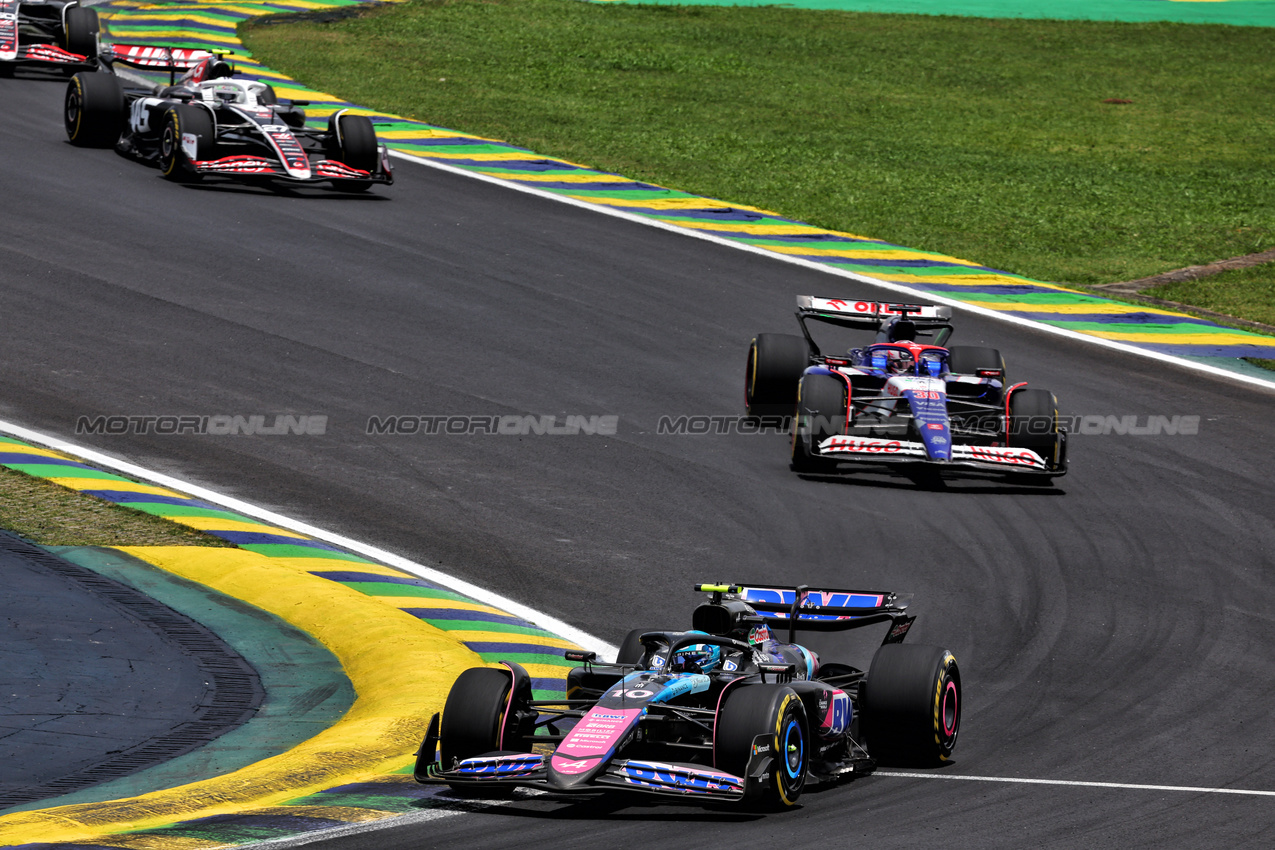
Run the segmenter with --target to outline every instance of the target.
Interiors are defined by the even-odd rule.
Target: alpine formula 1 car
[[[692,614],[693,631],[635,630],[624,639],[614,664],[599,663],[592,652],[565,652],[581,665],[569,670],[565,700],[533,700],[529,674],[517,663],[466,670],[453,685],[441,715],[433,715],[415,765],[415,780],[490,795],[521,786],[565,795],[622,789],[702,802],[746,802],[751,807],[782,810],[795,804],[807,784],[835,782],[869,774],[879,765],[934,766],[950,760],[960,727],[961,678],[954,656],[942,648],[901,644],[915,618],[905,613],[910,597],[884,592],[721,584],[695,586],[713,595]],[[795,642],[798,629],[832,632],[886,623],[890,626],[867,671],[840,663],[822,663],[815,652]],[[772,637],[771,629],[787,629],[787,641]]]
[[[159,167],[166,178],[183,183],[213,176],[243,182],[302,184],[326,183],[346,191],[362,191],[377,183],[393,183],[388,155],[368,118],[341,110],[329,117],[326,130],[306,126],[305,101],[278,102],[272,87],[263,82],[233,77],[233,68],[218,56],[199,50],[118,44],[103,48],[98,57],[101,71],[76,73],[68,85],[65,100],[65,129],[72,144],[85,147],[113,147],[120,153]],[[170,85],[149,87],[126,86],[114,72],[115,64],[170,73]]]
[[[1057,425],[1057,401],[1050,391],[1007,382],[1004,358],[996,348],[945,345],[953,330],[948,306],[883,303],[798,296],[796,314],[802,335],[758,334],[750,344],[746,372],[745,404],[749,416],[792,416],[791,468],[802,473],[836,473],[842,461],[916,467],[932,474],[950,470],[1003,473],[1044,481],[1066,474],[1067,431]],[[842,355],[822,354],[806,323],[813,321],[843,328],[876,331],[875,341]]]
[[[17,65],[71,68],[93,67],[98,51],[99,20],[95,10],[81,6],[76,0],[0,0],[0,76],[9,76]]]

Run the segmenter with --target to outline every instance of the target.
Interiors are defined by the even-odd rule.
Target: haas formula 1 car
[[[100,72],[79,72],[69,81],[65,101],[65,127],[72,144],[87,147],[114,147],[118,152],[158,166],[167,179],[184,182],[215,176],[244,182],[323,183],[348,191],[363,191],[375,183],[393,183],[388,156],[368,118],[340,110],[329,118],[326,130],[307,127],[302,101],[279,104],[271,86],[258,81],[234,78],[231,66],[214,54],[190,49],[113,45],[99,52]],[[115,63],[170,74],[170,86],[127,87],[113,71]]]
[[[0,0],[0,76],[9,76],[16,65],[30,65],[68,68],[93,67],[98,51],[99,20],[95,10],[83,7],[75,0]]]
[[[592,652],[566,652],[566,657],[581,664],[568,672],[566,700],[533,700],[529,674],[517,663],[466,670],[453,685],[441,716],[434,715],[416,761],[415,778],[422,783],[446,783],[456,790],[493,794],[519,786],[566,794],[629,790],[701,802],[747,801],[750,806],[775,809],[791,807],[808,784],[833,782],[867,775],[878,765],[935,766],[950,759],[960,725],[961,678],[953,655],[942,648],[901,644],[915,617],[905,613],[909,597],[879,592],[720,584],[695,587],[713,595],[693,612],[693,631],[635,630],[623,641],[615,664],[598,663]],[[814,652],[794,642],[797,630],[837,631],[884,623],[890,627],[867,672],[842,663],[822,663]],[[786,642],[770,636],[773,629],[787,630]]]
[[[1005,363],[998,349],[945,345],[952,332],[950,308],[798,296],[796,313],[802,335],[758,334],[750,345],[746,370],[746,406],[749,416],[794,415],[791,467],[798,472],[835,472],[840,462],[924,466],[931,474],[951,470],[1008,473],[1045,481],[1066,474],[1066,430],[1057,426],[1057,401],[1050,391],[1007,382]],[[875,342],[842,355],[822,354],[809,332],[808,321],[876,332]]]

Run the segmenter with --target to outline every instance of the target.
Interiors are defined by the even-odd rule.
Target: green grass
[[[97,546],[188,545],[229,547],[233,545],[222,539],[143,512],[120,506],[20,472],[0,467],[0,526],[42,545]]]
[[[764,208],[816,224],[974,260],[1039,279],[1087,284],[1125,280],[1275,246],[1275,30],[1170,24],[1125,24],[880,15],[786,9],[594,5],[568,0],[425,1],[380,8],[348,20],[246,26],[244,40],[260,61],[295,78],[353,101],[691,192]]]
[[[1143,290],[1142,294],[1157,298],[1189,304],[1233,316],[1246,318],[1275,326],[1275,262],[1240,270],[1224,272],[1194,281],[1168,284]]]

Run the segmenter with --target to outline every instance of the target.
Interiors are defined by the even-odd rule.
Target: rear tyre
[[[1010,398],[1009,419],[1006,425],[1008,446],[1029,449],[1040,455],[1051,469],[1056,469],[1060,464],[1060,444],[1057,421],[1057,400],[1050,391],[1042,389],[1024,388],[1014,392]]]
[[[859,700],[861,728],[869,753],[883,765],[926,767],[942,764],[950,759],[959,731],[961,703],[960,673],[954,657],[945,648],[887,643],[876,652],[867,676],[860,688]]]
[[[798,395],[793,433],[791,467],[796,472],[814,472],[828,467],[833,461],[816,455],[815,449],[824,439],[845,433],[848,398],[845,380],[826,374],[810,374],[801,378],[798,385]]]
[[[1005,362],[1000,352],[993,348],[969,346],[953,346],[948,348],[949,354],[948,364],[950,372],[962,375],[972,375],[997,378],[1004,383],[1006,374]],[[995,370],[996,375],[979,374]]]
[[[176,105],[165,111],[159,151],[161,171],[164,177],[175,182],[195,182],[201,177],[195,170],[194,162],[215,158],[215,133],[211,117],[208,112],[198,106]],[[194,145],[193,150],[188,150],[184,140],[188,137],[193,137]]]
[[[783,685],[746,685],[729,695],[718,716],[714,744],[715,766],[729,773],[746,779],[745,805],[766,810],[780,810],[792,807],[800,796],[806,780],[810,755],[809,724],[800,699],[792,689]],[[758,735],[767,735],[771,760],[765,773],[755,780],[746,776],[754,741]]]
[[[441,762],[445,769],[451,769],[456,762],[494,751],[530,751],[530,747],[520,733],[517,720],[519,704],[530,700],[529,690],[508,700],[513,678],[509,671],[490,668],[472,668],[463,672],[453,685],[448,695],[441,720],[439,741]],[[453,785],[453,789],[489,796],[512,793],[513,788],[497,787],[476,788],[468,785]]]
[[[745,405],[748,416],[792,415],[797,397],[797,385],[810,361],[810,348],[804,337],[795,335],[762,333],[757,335],[750,344],[746,368]]]
[[[66,10],[63,48],[70,52],[93,60],[97,54],[97,37],[100,27],[96,10],[79,6],[72,6]]]
[[[329,131],[332,141],[331,156],[349,167],[369,172],[376,172],[379,153],[379,145],[372,122],[366,116],[343,114],[338,117],[335,113],[329,120]],[[333,180],[334,186],[347,191],[366,191],[373,183],[369,180]]]
[[[126,114],[124,93],[119,79],[112,74],[97,72],[78,72],[69,81],[64,102],[64,125],[69,141],[75,146],[100,148],[113,146],[119,139],[124,126]]]

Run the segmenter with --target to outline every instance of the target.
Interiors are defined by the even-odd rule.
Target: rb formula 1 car
[[[99,20],[95,10],[81,6],[77,0],[0,0],[0,76],[10,76],[15,66],[24,65],[70,68],[93,67],[98,51]]]
[[[100,72],[79,72],[69,81],[65,101],[65,129],[72,144],[85,147],[113,147],[120,153],[159,167],[167,179],[185,183],[213,176],[248,183],[327,184],[346,191],[364,191],[374,184],[394,182],[386,148],[380,145],[370,119],[341,110],[329,117],[326,131],[306,126],[305,101],[278,102],[272,87],[260,81],[233,78],[234,69],[217,55],[198,50],[115,44],[99,52]],[[127,87],[114,72],[115,63],[170,74],[169,86]]]
[[[758,334],[750,344],[746,372],[745,404],[749,416],[793,416],[791,469],[805,473],[834,473],[842,461],[910,467],[934,474],[946,471],[1009,473],[1017,479],[1047,482],[1066,473],[1067,431],[1057,425],[1057,401],[1050,391],[1007,382],[1004,358],[996,348],[945,345],[953,330],[948,307],[871,302],[798,296],[796,313],[802,335]],[[844,328],[876,331],[875,342],[841,355],[823,354],[810,334],[809,320]]]
[[[805,587],[717,584],[695,586],[712,597],[694,611],[691,631],[635,630],[624,639],[614,664],[597,663],[595,652],[566,652],[567,659],[582,663],[568,672],[566,700],[534,701],[528,674],[518,663],[465,670],[452,687],[441,715],[433,715],[415,763],[415,780],[488,795],[525,787],[566,794],[629,790],[699,802],[744,802],[751,807],[782,810],[794,805],[807,784],[835,782],[869,774],[879,765],[934,766],[950,759],[960,727],[961,678],[953,654],[938,647],[901,644],[915,618],[905,612],[911,596],[877,591],[816,590]],[[831,632],[881,623],[891,624],[866,673],[845,663],[822,663],[813,651],[795,642],[798,629]],[[787,642],[771,637],[771,629],[787,629]]]

